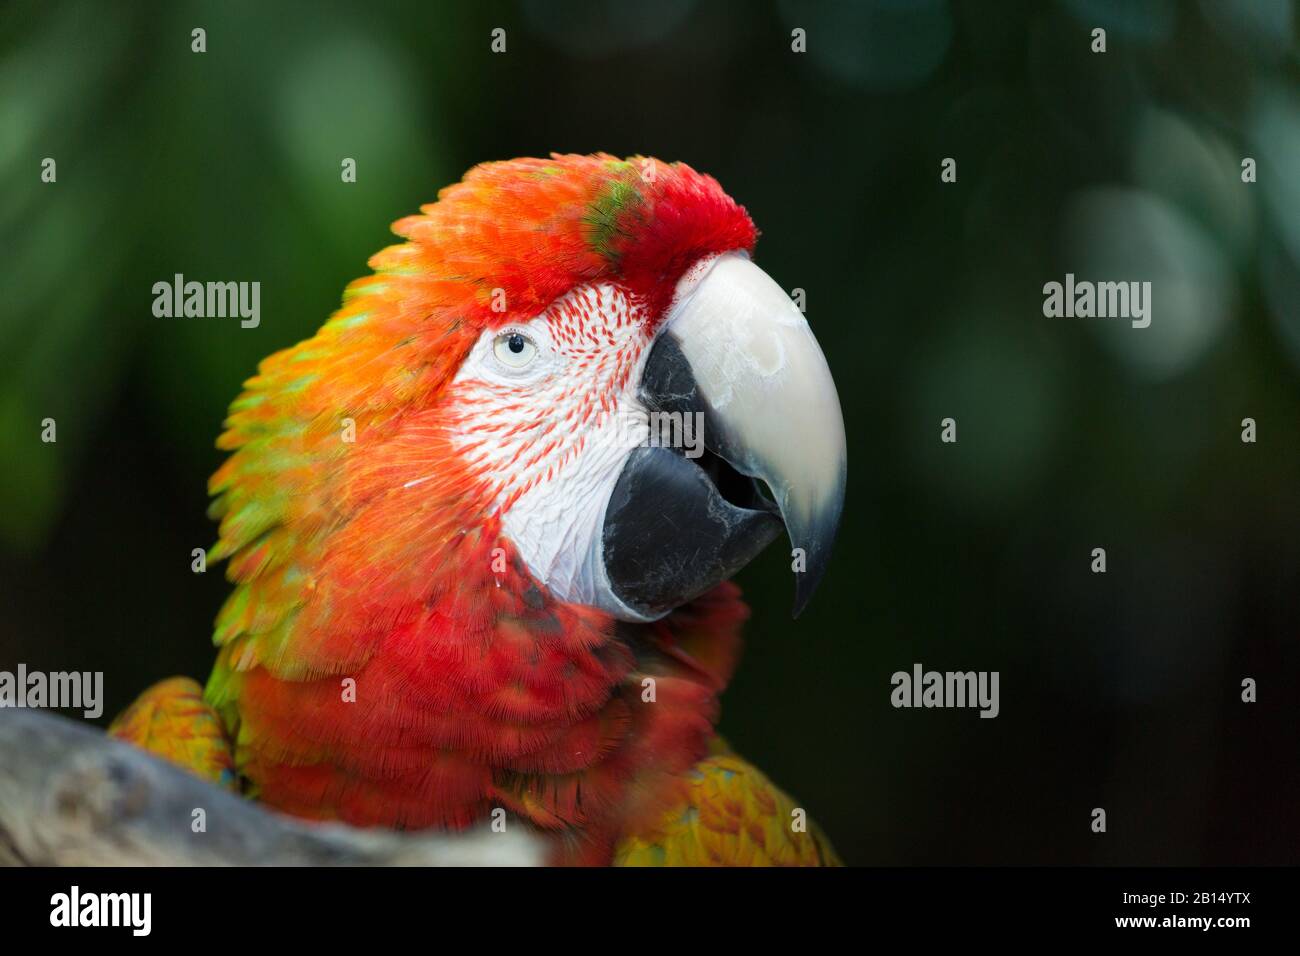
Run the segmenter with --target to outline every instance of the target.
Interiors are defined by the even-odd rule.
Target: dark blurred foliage
[[[776,3],[666,2],[481,4],[276,2],[52,3],[21,0],[0,11],[0,372],[0,665],[105,670],[109,715],[157,677],[208,672],[210,622],[227,589],[219,573],[191,574],[190,550],[213,542],[204,496],[224,409],[261,357],[311,334],[389,236],[387,227],[480,161],[561,151],[651,154],[714,173],[764,230],[757,260],[785,287],[806,289],[809,317],[838,380],[850,440],[850,495],[835,562],[808,613],[791,622],[787,559],[775,548],[740,576],[754,607],[746,658],[724,702],[723,732],[817,816],[851,863],[1110,863],[1295,862],[1300,855],[1297,624],[1300,620],[1300,99],[1293,5],[1288,0]],[[891,709],[889,675],[918,661],[931,668],[1001,671],[1001,715]],[[1043,318],[1042,285],[1065,275],[1154,281],[1154,323],[1143,332],[1116,320]],[[234,320],[153,319],[151,285],[174,275],[262,281],[262,326],[245,331]],[[939,443],[939,420],[958,419],[958,444]],[[341,157],[357,158],[359,182],[340,184]],[[1109,833],[1089,832],[1091,808],[1108,809]],[[1090,574],[1090,550],[1107,548],[1109,573]],[[1244,676],[1259,680],[1259,703],[1239,702]],[[489,53],[491,28],[507,29],[508,53]],[[942,158],[958,159],[958,183],[940,183]],[[190,53],[192,27],[207,29],[208,53]],[[1244,416],[1258,420],[1258,444],[1239,441]],[[58,444],[38,440],[44,417],[58,420]],[[57,158],[57,185],[38,180],[45,156]],[[1106,54],[1089,52],[1093,27],[1108,30]],[[1244,156],[1258,160],[1258,183],[1240,182]],[[790,52],[794,27],[807,30],[808,54]]]

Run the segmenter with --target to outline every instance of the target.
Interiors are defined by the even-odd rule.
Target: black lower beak
[[[678,451],[660,447],[638,447],[632,451],[607,505],[603,534],[604,563],[614,594],[636,613],[653,619],[691,600],[735,574],[780,535],[783,527],[775,505],[765,498],[753,480],[734,471],[726,462],[707,451],[697,459],[687,458]]]

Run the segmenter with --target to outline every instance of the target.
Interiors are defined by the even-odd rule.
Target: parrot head
[[[463,318],[478,331],[441,396],[458,454],[475,479],[482,507],[500,526],[533,577],[561,601],[596,607],[629,622],[656,619],[729,578],[785,529],[807,560],[797,582],[796,612],[807,602],[825,567],[840,512],[845,481],[845,443],[839,404],[829,370],[805,320],[781,288],[750,260],[756,232],[747,215],[710,177],[648,159],[570,158],[483,166],[421,217],[398,225],[426,255],[453,244],[461,257],[467,244],[480,255],[457,265],[471,274],[474,306]],[[440,229],[442,207],[466,206],[450,233]]]
[[[372,257],[374,274],[349,285],[342,307],[313,338],[266,360],[233,406],[219,445],[233,453],[210,482],[221,535],[213,557],[227,559],[235,591],[217,619],[220,657],[207,693],[239,729],[242,771],[273,803],[365,823],[463,826],[498,801],[548,827],[608,816],[632,781],[682,770],[711,731],[715,697],[730,669],[708,642],[728,647],[744,613],[728,580],[784,531],[797,550],[796,613],[804,607],[826,568],[845,493],[846,453],[841,409],[827,363],[799,309],[751,259],[757,232],[748,215],[710,176],[652,159],[559,155],[481,165],[393,230],[406,241]],[[622,686],[644,672],[669,681],[657,717],[637,716]],[[340,681],[350,679],[372,705],[349,713],[337,706]],[[585,807],[556,795],[575,779],[586,787]]]

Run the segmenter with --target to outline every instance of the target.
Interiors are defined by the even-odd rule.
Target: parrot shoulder
[[[794,801],[753,766],[733,753],[721,738],[713,738],[709,755],[697,763],[688,775],[685,798],[673,804],[648,831],[626,837],[616,846],[613,863],[619,866],[842,866],[824,833],[799,810]],[[802,817],[803,827],[794,825]]]
[[[158,682],[145,691],[112,722],[108,729],[109,735],[132,744],[229,790],[238,791],[231,744],[219,715],[203,698],[203,690],[197,682],[189,678],[175,677]]]

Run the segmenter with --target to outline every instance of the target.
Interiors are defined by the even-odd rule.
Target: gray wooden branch
[[[227,792],[139,750],[71,720],[35,710],[0,708],[0,865],[539,865],[543,860],[541,842],[512,821],[503,834],[480,830],[457,835],[426,835],[359,829],[333,824],[314,825],[289,818]],[[195,809],[203,809],[207,832],[194,832]]]

